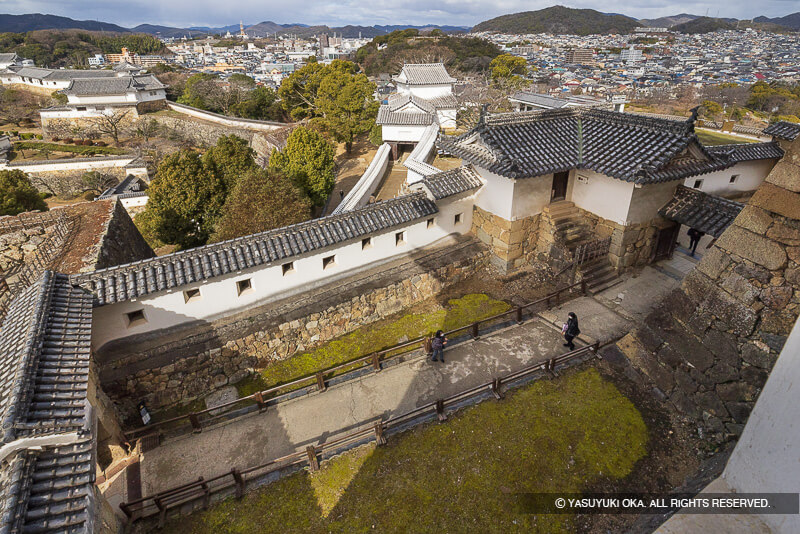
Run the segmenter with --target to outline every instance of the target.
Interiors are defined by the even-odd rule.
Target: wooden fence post
[[[519,325],[523,323],[523,311],[522,307],[517,307],[516,310],[516,321]]]
[[[308,458],[309,465],[310,471],[314,472],[319,470],[319,463],[316,454],[316,450],[314,446],[310,445],[306,447],[306,451]]]
[[[210,502],[210,495],[209,486],[201,475],[198,480],[204,493],[203,504],[203,509],[208,509]]]
[[[267,409],[267,405],[265,401],[264,400],[262,392],[259,391],[254,394],[254,399],[258,405],[259,411],[264,411]]]
[[[320,391],[324,391],[326,390],[326,386],[322,372],[317,372],[315,376],[316,376],[316,380],[318,389]]]
[[[239,499],[244,495],[245,487],[245,482],[243,477],[241,473],[236,468],[232,468],[231,473],[232,477],[233,477],[236,484],[236,498]]]
[[[474,340],[475,339],[479,339],[479,323],[476,322],[471,325],[471,334]]]
[[[493,378],[490,388],[493,394],[497,400],[501,400],[503,398],[503,394],[501,390],[502,383],[501,378]]]
[[[377,352],[372,354],[372,363],[374,371],[377,372],[381,371],[381,368],[379,355]]]
[[[189,416],[189,419],[193,429],[193,433],[198,433],[202,432],[202,426],[199,420],[199,416],[195,413],[191,413]]]
[[[386,444],[386,439],[384,433],[383,421],[379,421],[375,423],[374,428],[376,443],[377,446],[381,446]]]
[[[435,405],[436,412],[438,418],[440,422],[446,421],[447,417],[444,406],[444,399],[437,399]]]

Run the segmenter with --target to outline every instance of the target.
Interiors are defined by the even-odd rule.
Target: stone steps
[[[593,294],[603,291],[621,282],[618,272],[612,266],[608,261],[607,255],[588,262],[580,267],[580,269],[583,279],[587,281],[587,290]]]

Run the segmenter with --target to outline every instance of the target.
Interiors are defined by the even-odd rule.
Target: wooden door
[[[554,173],[553,178],[551,196],[551,202],[554,202],[566,199],[567,188],[569,172]]]
[[[657,239],[653,261],[658,261],[662,259],[667,259],[672,257],[675,248],[677,244],[678,235],[681,227],[679,224],[675,224],[669,227],[659,229]]]

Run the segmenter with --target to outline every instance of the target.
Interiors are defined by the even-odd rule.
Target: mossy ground
[[[475,321],[501,313],[510,309],[510,305],[505,302],[491,298],[484,294],[470,294],[449,301],[446,307],[414,313],[409,313],[400,317],[371,324],[323,345],[311,351],[299,354],[282,361],[271,364],[258,374],[239,382],[237,386],[240,397],[311,374],[323,369],[361,357],[404,341],[430,334],[439,329],[447,331],[468,325]]]
[[[502,402],[487,401],[454,415],[444,424],[431,423],[390,438],[386,447],[361,447],[325,462],[319,474],[302,471],[246,495],[242,500],[228,499],[203,512],[167,523],[166,533],[342,532],[568,532],[575,528],[571,517],[564,515],[526,515],[515,512],[508,495],[520,492],[580,492],[601,481],[619,480],[629,475],[637,462],[647,455],[648,429],[638,409],[594,368],[570,373],[552,381],[542,380],[511,393]]]

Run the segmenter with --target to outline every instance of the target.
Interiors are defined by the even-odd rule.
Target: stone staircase
[[[543,211],[547,214],[550,220],[555,240],[566,248],[574,258],[577,247],[596,241],[597,237],[581,212],[571,201],[558,201],[544,207]],[[621,281],[617,271],[608,261],[607,254],[593,259],[579,266],[582,279],[587,280],[587,288],[592,293],[597,293],[615,285]]]

